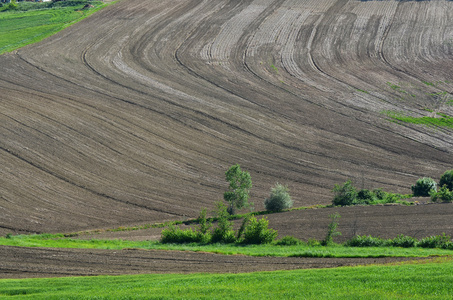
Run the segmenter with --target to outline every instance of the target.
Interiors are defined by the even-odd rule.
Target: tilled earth
[[[294,258],[272,257],[251,257],[239,255],[228,256],[216,254],[173,251],[143,250],[98,250],[76,249],[30,248],[0,246],[0,278],[56,277],[69,276],[115,275],[128,274],[167,273],[239,273],[261,271],[288,270],[315,268],[329,268],[343,266],[390,263],[400,261],[414,260],[414,258]]]
[[[39,43],[0,57],[0,234],[11,232],[61,232],[131,224],[138,222],[156,222],[196,217],[201,207],[213,209],[227,187],[223,173],[232,165],[238,163],[251,174],[254,186],[250,197],[258,210],[264,209],[263,202],[276,182],[289,185],[296,206],[330,203],[332,187],[352,178],[358,187],[384,189],[393,192],[407,193],[418,178],[426,176],[438,179],[445,170],[452,168],[453,130],[448,127],[439,128],[390,122],[385,112],[392,111],[415,117],[453,115],[452,95],[453,43],[453,1],[261,0],[123,0]]]

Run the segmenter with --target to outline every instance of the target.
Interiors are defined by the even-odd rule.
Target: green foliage
[[[341,235],[341,232],[337,231],[338,223],[338,219],[341,217],[339,213],[337,211],[335,214],[331,214],[329,217],[331,218],[331,222],[329,223],[328,228],[325,239],[322,242],[321,240],[321,245],[328,246],[326,245],[331,245],[333,242],[333,237]]]
[[[252,186],[251,176],[248,172],[242,171],[239,164],[237,164],[230,167],[228,171],[225,173],[226,179],[229,183],[228,191],[224,193],[224,200],[229,202],[228,211],[232,216],[235,212],[235,208],[239,209],[249,206],[248,200],[249,196],[249,192]]]
[[[347,180],[342,186],[335,184],[335,186],[333,190],[334,195],[333,204],[335,206],[341,206],[352,205],[356,204],[357,198],[357,193],[356,189],[353,185],[351,180]]]
[[[284,236],[284,237],[279,240],[278,240],[274,243],[275,245],[284,246],[290,246],[301,245],[302,243],[302,241],[292,236]]]
[[[255,219],[257,218],[253,216],[249,218],[248,222],[245,227],[243,235],[242,243],[247,244],[267,244],[272,242],[277,236],[277,231],[272,229],[268,229],[268,220],[264,217],[259,220]]]
[[[361,204],[369,204],[376,200],[377,200],[377,198],[375,194],[371,191],[367,189],[361,189],[357,194],[357,202]]]
[[[19,9],[19,7],[17,3],[16,4],[16,0],[12,0],[12,1],[0,10],[1,11],[14,11]]]
[[[236,242],[236,238],[233,229],[233,225],[231,221],[229,221],[229,214],[226,206],[222,203],[220,201],[217,205],[217,226],[214,230],[211,240],[212,243],[232,243]]]
[[[437,189],[437,185],[435,181],[431,178],[424,177],[417,180],[415,185],[412,185],[411,187],[414,197],[425,197],[430,196],[430,192],[434,191],[434,193]]]
[[[443,233],[442,235],[432,236],[424,238],[419,241],[417,245],[418,247],[427,248],[441,248],[446,249],[453,250],[453,244],[451,241],[451,237],[446,235]]]
[[[438,192],[434,191],[431,191],[430,196],[431,196],[431,200],[434,202],[443,201],[441,202],[449,203],[453,202],[453,192],[448,189],[446,185],[443,185],[439,190]]]
[[[207,211],[205,208],[200,211],[200,213],[199,217],[197,220],[199,224],[199,231],[203,234],[207,234],[212,226],[211,222],[208,222],[206,216],[207,218]]]
[[[448,190],[453,191],[453,170],[448,170],[442,175],[439,182],[439,186],[444,186],[445,184]]]
[[[195,231],[190,228],[185,230],[180,229],[179,226],[172,225],[165,229],[161,231],[161,243],[165,244],[168,243],[180,243],[178,244],[187,243],[210,243],[210,234],[203,234],[200,232]]]
[[[416,247],[418,242],[419,241],[415,238],[401,234],[402,235],[399,235],[395,238],[389,241],[389,245],[396,247],[401,247],[405,248]]]
[[[346,242],[345,241],[345,246],[350,247],[380,247],[384,245],[385,245],[385,240],[383,240],[379,238],[370,236],[370,235],[366,236],[366,235],[361,236],[357,235],[351,239]]]
[[[278,183],[276,183],[275,187],[271,188],[271,193],[269,198],[265,199],[265,204],[266,210],[275,212],[278,211],[282,211],[282,210],[291,208],[293,204],[293,202],[289,194],[289,190],[287,186],[284,186]]]

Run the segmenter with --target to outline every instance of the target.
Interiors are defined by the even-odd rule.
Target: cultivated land
[[[420,176],[438,178],[453,162],[453,128],[391,122],[388,111],[414,117],[452,116],[453,71],[453,1],[262,0],[248,1],[123,0],[37,44],[0,56],[0,233],[66,232],[195,218],[203,206],[212,209],[227,187],[223,173],[235,162],[250,173],[253,181],[252,200],[258,210],[262,210],[264,200],[274,182],[288,184],[296,206],[331,203],[333,185],[353,178],[357,186],[406,193]],[[402,233],[418,237],[445,232],[451,234],[452,204],[405,207],[365,207],[341,208],[340,230],[349,237],[352,233],[389,237]],[[282,235],[290,234],[303,239],[322,238],[332,209],[317,209],[269,215],[270,225]],[[31,256],[37,264],[10,273],[53,274],[42,269],[51,249],[16,249],[1,247],[11,264]],[[80,257],[81,266],[96,259],[84,250],[62,250],[62,255]],[[77,266],[72,274],[89,274]],[[108,274],[103,266],[93,274]],[[111,269],[112,274],[122,273],[120,266]],[[276,265],[264,258],[263,265]],[[170,261],[179,255],[167,254]]]

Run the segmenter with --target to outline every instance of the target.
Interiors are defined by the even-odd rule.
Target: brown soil
[[[453,133],[451,129],[391,123],[381,111],[396,110],[417,116],[427,114],[426,108],[452,114],[453,107],[427,93],[453,92],[451,78],[453,45],[451,41],[453,1],[431,1],[257,0],[237,1],[161,0],[157,1],[125,0],[117,3],[40,43],[0,57],[0,179],[0,234],[11,232],[58,232],[196,217],[201,207],[214,208],[214,202],[221,199],[227,185],[223,175],[230,165],[238,163],[251,174],[254,185],[251,199],[259,211],[274,182],[289,184],[296,206],[330,203],[332,186],[352,178],[359,187],[374,188],[380,187],[393,192],[409,193],[411,184],[424,175],[436,178],[452,166]]]
[[[227,187],[223,175],[230,165],[238,163],[251,174],[254,185],[251,199],[260,211],[272,185],[277,182],[289,185],[296,206],[330,203],[333,185],[353,179],[358,187],[384,189],[392,192],[409,193],[411,184],[424,175],[438,179],[445,170],[453,168],[453,129],[391,123],[382,111],[399,111],[414,116],[432,114],[428,110],[453,115],[453,106],[440,96],[444,92],[452,94],[453,45],[452,40],[453,1],[235,0],[123,0],[39,43],[0,57],[0,233],[62,232],[150,223],[196,217],[203,206],[212,209]],[[341,209],[343,232],[367,233],[389,235],[407,232],[412,235],[433,234],[450,229],[440,208],[432,216],[419,207],[416,214],[385,207],[369,211],[365,208]],[[327,213],[310,211],[289,213],[285,221],[275,216],[269,217],[281,234],[291,234],[302,238],[322,235],[328,222]],[[89,251],[74,250],[74,261],[65,250],[2,249],[17,254],[19,262],[30,258],[62,253],[75,263],[62,273],[87,274],[77,263],[91,265]],[[103,261],[102,256],[92,260],[94,266]],[[45,259],[39,270],[53,263]],[[60,272],[55,264],[47,273]],[[445,210],[451,217],[451,206],[444,205]],[[19,251],[31,251],[21,257]],[[168,264],[158,270],[173,268]],[[390,225],[385,217],[390,212]]]
[[[97,250],[75,249],[29,248],[0,246],[0,254],[2,258],[0,265],[0,278],[58,277],[65,276],[117,275],[124,274],[175,273],[239,273],[259,271],[288,270],[314,268],[330,268],[334,267],[373,264],[380,264],[401,261],[414,260],[414,258],[293,258],[271,257],[250,257],[238,255],[232,256],[204,253],[170,251],[136,250]]]

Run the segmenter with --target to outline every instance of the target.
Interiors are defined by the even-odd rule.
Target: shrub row
[[[415,184],[411,186],[412,195],[405,195],[389,193],[386,192],[381,189],[368,190],[364,189],[358,191],[353,185],[351,180],[346,181],[343,185],[336,184],[333,189],[334,195],[332,202],[334,206],[344,206],[364,204],[378,204],[395,203],[402,199],[412,197],[424,197],[431,196],[432,202],[453,202],[453,170],[448,170],[440,177],[439,185],[431,178],[426,177],[418,179]],[[401,201],[402,205],[408,202]],[[437,186],[441,187],[437,192]]]
[[[410,247],[433,248],[440,248],[444,249],[453,250],[453,243],[450,236],[446,236],[445,233],[441,235],[432,236],[424,238],[419,240],[415,238],[408,236],[403,235],[399,235],[393,239],[382,239],[377,237],[373,237],[369,235],[360,236],[356,236],[350,240],[345,243],[345,246],[354,247],[389,247],[387,246],[410,248]]]
[[[264,244],[273,242],[277,236],[277,231],[272,229],[268,228],[268,221],[265,217],[258,220],[255,216],[251,215],[246,216],[240,228],[237,233],[233,230],[233,225],[229,218],[230,216],[224,203],[217,203],[217,227],[211,230],[211,223],[206,220],[206,210],[202,210],[198,219],[200,225],[195,230],[191,228],[183,230],[176,226],[172,225],[165,229],[161,233],[161,243],[200,243],[204,244],[215,243],[231,243],[254,244]]]

